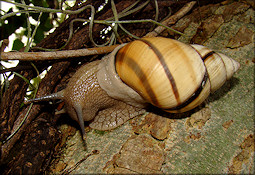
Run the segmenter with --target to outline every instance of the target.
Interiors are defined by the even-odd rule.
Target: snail
[[[220,53],[215,52],[201,45],[188,45],[176,40],[160,37],[154,37],[150,38],[144,38],[121,45],[108,55],[102,59],[83,65],[70,79],[67,86],[64,90],[45,96],[30,100],[28,102],[55,99],[62,99],[65,103],[65,107],[70,116],[79,123],[83,136],[85,135],[84,126],[84,121],[92,121],[89,127],[100,130],[109,130],[115,128],[130,119],[145,112],[145,108],[149,103],[165,111],[172,113],[176,113],[188,111],[196,107],[200,104],[213,92],[222,86],[226,80],[230,79],[234,73],[239,69],[240,64],[234,60]]]

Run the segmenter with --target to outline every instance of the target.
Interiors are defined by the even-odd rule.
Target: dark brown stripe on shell
[[[206,54],[206,55],[202,57],[202,60],[205,62],[207,58],[208,58],[214,55],[214,54],[218,56],[223,64],[225,71],[226,69],[226,73],[228,72],[227,71],[226,66],[222,58],[217,52],[212,51]],[[224,79],[227,79],[227,73],[226,75],[226,78]]]
[[[173,108],[168,109],[166,110],[172,111],[176,110],[179,111],[179,110],[184,108],[194,101],[197,97],[198,98],[204,88],[205,84],[206,85],[208,78],[207,70],[204,75],[203,79],[198,89],[194,92],[192,96],[180,105],[177,106]]]
[[[163,56],[159,50],[150,42],[144,39],[141,39],[141,41],[148,45],[153,51],[157,56],[157,57],[161,64],[164,70],[171,85],[175,96],[175,98],[177,102],[177,104],[178,104],[182,103],[180,101],[179,93],[174,79],[167,65]]]
[[[200,58],[204,61],[209,57],[214,54],[216,53],[213,51],[212,51],[208,53],[204,56]]]
[[[204,56],[202,56],[198,50],[193,47],[192,47],[200,56],[204,63],[206,61],[206,59],[214,55],[214,54],[219,55],[217,56],[221,58],[220,59],[222,62],[226,71],[226,78],[225,78],[227,81],[227,71],[226,66],[222,58],[217,52],[213,51],[211,51]],[[210,83],[211,85],[210,77],[209,73],[208,76]],[[205,63],[204,65],[206,69],[207,72],[207,66],[206,68]]]
[[[122,48],[121,53],[120,51],[115,55],[118,55],[118,63],[119,61],[122,65],[123,61],[124,57],[125,57],[127,65],[130,69],[132,69],[141,82],[140,84],[143,86],[150,98],[150,100],[153,104],[158,105],[160,104],[158,102],[156,96],[147,78],[147,77],[140,66],[133,58],[129,57],[126,56],[128,55],[125,55],[127,48],[128,50],[129,45],[126,45],[126,46]],[[135,87],[131,87],[138,93],[142,96],[144,95],[140,93],[142,92],[137,91]],[[125,81],[124,83],[126,83]],[[129,84],[128,86],[130,86]],[[116,60],[115,61],[116,63]]]
[[[203,79],[198,89],[194,92],[192,96],[180,105],[177,106],[173,108],[167,109],[167,110],[171,111],[172,109],[172,111],[176,110],[178,111],[184,108],[194,101],[197,97],[198,98],[204,87],[207,82],[208,79],[210,82],[209,76],[207,72],[207,68],[206,71],[204,75]],[[206,59],[214,54],[216,53],[213,51],[212,51],[208,53],[204,56],[201,55],[200,52],[193,47],[192,47],[199,55],[200,57],[203,61],[203,63]],[[204,63],[205,69],[206,67]]]
[[[216,53],[217,52],[211,51],[206,54],[207,55],[202,56],[200,52],[195,48],[192,46],[191,46],[199,55],[200,57],[203,61],[204,63],[206,59],[212,55]]]
[[[214,55],[214,54],[218,56],[223,64],[225,71],[226,69],[226,73],[228,72],[227,71],[226,66],[223,60],[222,61],[222,57],[216,52],[212,51],[206,54],[206,55],[202,57],[202,60],[205,62],[207,58],[208,58]],[[227,73],[226,75],[226,78],[224,79],[227,79]]]

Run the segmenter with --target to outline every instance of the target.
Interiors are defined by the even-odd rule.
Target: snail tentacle
[[[85,130],[83,116],[82,106],[78,104],[74,106],[74,108],[76,112],[78,120],[78,122],[80,126],[82,133],[82,137],[84,141],[85,139]]]
[[[44,96],[38,97],[39,98],[30,99],[23,102],[26,104],[28,104],[33,102],[46,101],[60,99],[64,99],[64,91],[66,90],[64,90],[54,93]]]

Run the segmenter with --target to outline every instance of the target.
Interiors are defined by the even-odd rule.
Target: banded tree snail
[[[145,38],[121,45],[103,59],[86,64],[79,69],[77,71],[69,81],[66,89],[50,95],[28,101],[37,101],[53,99],[60,99],[64,100],[66,110],[72,118],[79,123],[84,137],[84,121],[91,121],[90,127],[100,130],[110,130],[122,124],[131,118],[136,116],[145,112],[144,108],[149,103],[168,112],[184,112],[192,109],[200,104],[213,92],[222,86],[226,80],[230,79],[240,66],[238,62],[220,53],[217,53],[201,45],[187,45],[176,40],[160,37],[155,37],[151,38]]]

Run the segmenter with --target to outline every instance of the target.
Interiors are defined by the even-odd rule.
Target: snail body
[[[240,65],[234,60],[222,54],[214,52],[206,47],[198,45],[188,45],[175,40],[159,37],[145,38],[121,45],[108,55],[101,60],[89,63],[81,67],[73,76],[65,89],[57,93],[35,99],[32,101],[37,101],[49,99],[63,99],[65,102],[66,110],[73,119],[79,122],[84,136],[84,121],[91,121],[90,127],[100,130],[107,130],[112,129],[126,122],[127,120],[145,112],[144,108],[149,103],[168,112],[176,113],[191,110],[203,102],[208,97],[210,93],[216,90],[237,71]]]

